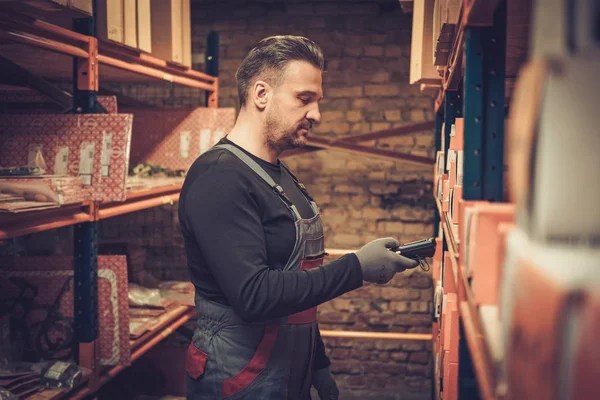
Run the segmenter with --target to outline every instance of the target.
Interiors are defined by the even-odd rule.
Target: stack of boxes
[[[121,44],[150,53],[157,58],[186,66],[191,68],[191,19],[190,0],[99,0],[97,4],[97,22],[99,38]]]

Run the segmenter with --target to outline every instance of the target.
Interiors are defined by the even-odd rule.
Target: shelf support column
[[[463,198],[469,200],[502,201],[504,161],[504,105],[506,49],[506,2],[502,1],[496,10],[493,27],[465,27],[465,57],[466,65],[464,77],[464,106],[465,126],[464,173]]]
[[[89,58],[85,59],[76,57],[73,60],[73,98],[74,102],[73,107],[75,113],[95,113],[106,112],[97,102],[97,94],[99,89],[98,66],[98,41],[96,35],[95,17],[86,18],[78,18],[73,20],[73,30],[78,33],[91,36],[87,47]],[[94,16],[96,15],[96,0],[93,0],[93,7]]]
[[[485,61],[485,79],[484,87],[485,91],[484,148],[484,172],[483,199],[499,202],[503,201],[504,150],[504,128],[505,110],[504,106],[505,94],[506,37],[506,12],[507,8],[506,1],[501,1],[494,15],[494,25],[486,30],[484,35]]]
[[[219,75],[219,36],[217,32],[211,31],[207,37],[206,47],[205,72],[209,75],[216,77]],[[206,106],[210,108],[218,108],[218,95],[219,83],[217,78],[213,84],[214,88],[213,92],[207,92],[206,101]]]
[[[95,222],[85,222],[74,226],[74,279],[75,283],[74,292],[75,330],[75,334],[76,338],[79,343],[89,343],[97,339],[98,333],[98,311],[97,292],[98,288],[97,277],[97,227]]]

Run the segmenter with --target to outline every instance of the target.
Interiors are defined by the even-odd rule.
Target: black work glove
[[[336,383],[328,368],[324,368],[315,371],[313,375],[313,385],[317,391],[319,395],[320,400],[338,400],[339,395],[339,391]]]

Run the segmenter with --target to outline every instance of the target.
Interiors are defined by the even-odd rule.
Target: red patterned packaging
[[[28,361],[71,358],[74,337],[73,322],[74,311],[73,298],[73,258],[69,256],[52,256],[48,257],[0,257],[0,264],[3,268],[0,272],[0,300],[11,317],[10,321],[11,333],[16,346],[21,346],[22,360]],[[98,256],[98,313],[100,360],[101,365],[129,365],[131,360],[129,340],[129,322],[127,292],[127,265],[125,256]]]
[[[118,110],[117,103],[117,97],[115,96],[97,96],[97,102],[110,114],[117,114]]]
[[[0,166],[19,166],[28,165],[36,149],[41,151],[49,170],[46,174],[55,175],[80,176],[83,183],[87,200],[124,201],[126,197],[125,182],[127,174],[131,141],[132,115],[124,114],[83,114],[81,115],[10,115],[0,116]]]
[[[0,178],[0,193],[5,193],[12,194],[24,197],[29,200],[24,193],[26,191],[44,197],[44,201],[54,201],[61,205],[79,203],[86,201],[85,195],[80,177],[46,177],[44,178]],[[39,197],[35,199],[41,200]]]
[[[164,110],[147,108],[141,109],[127,109],[126,111],[135,115],[133,129],[136,133],[133,137],[131,159],[132,164],[145,162],[162,166],[175,170],[187,170],[198,156],[209,149],[230,131],[235,122],[235,108],[229,108],[164,109]]]

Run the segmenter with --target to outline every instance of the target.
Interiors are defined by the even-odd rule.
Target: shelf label
[[[103,138],[101,164],[101,176],[104,177],[110,176],[109,175],[110,158],[112,153],[112,134],[108,134],[105,132],[103,132]]]
[[[94,159],[94,142],[83,142],[80,149],[80,153],[79,174],[82,180],[83,184],[88,186],[92,184],[93,163]]]
[[[68,162],[69,148],[66,146],[60,146],[58,149],[55,162],[55,175],[64,176],[68,174]]]
[[[200,154],[202,154],[207,151],[211,148],[212,138],[212,132],[209,128],[205,128],[200,131],[199,144],[200,142]]]
[[[38,153],[42,153],[42,148],[44,147],[40,144],[30,144],[28,148],[28,165],[31,166],[36,165],[36,161]]]
[[[191,137],[191,132],[189,131],[182,131],[180,135],[180,157],[183,158],[187,158],[189,157],[189,153]]]

